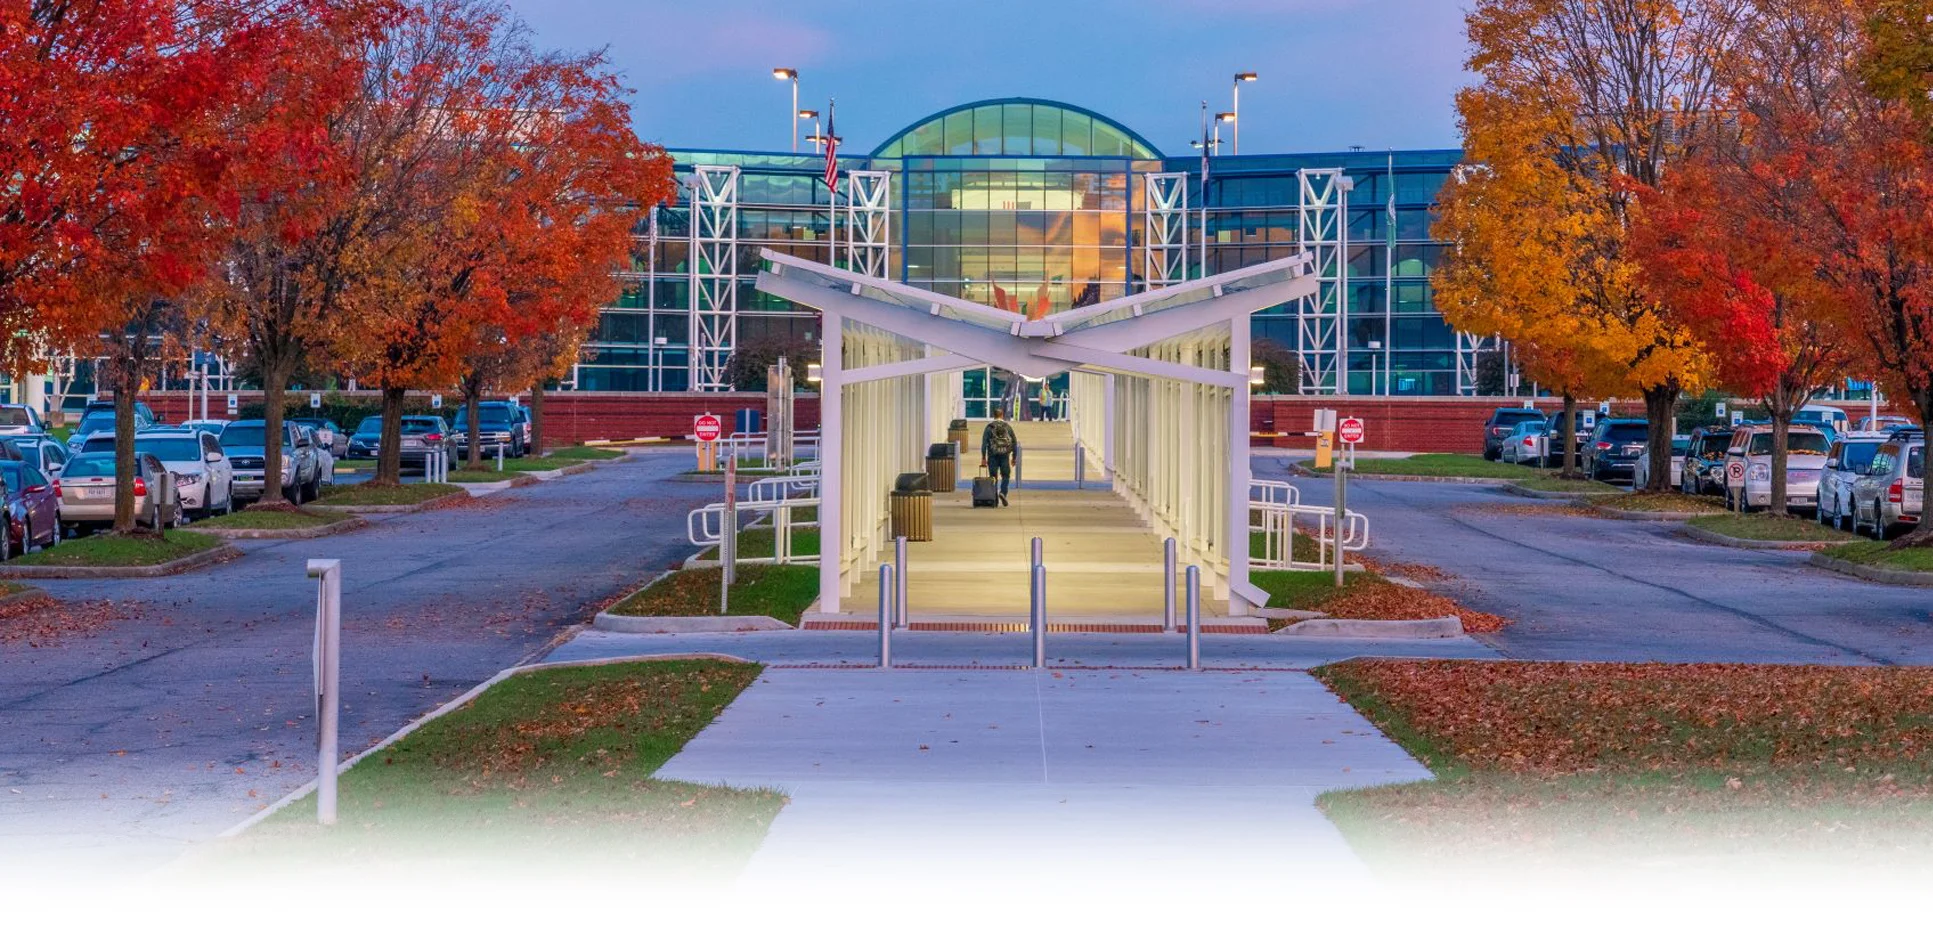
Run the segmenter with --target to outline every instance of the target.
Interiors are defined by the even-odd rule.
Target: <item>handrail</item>
[[[1283,481],[1253,480],[1250,487],[1249,530],[1262,536],[1261,552],[1250,552],[1250,567],[1268,569],[1322,569],[1330,567],[1329,554],[1335,534],[1332,530],[1335,515],[1333,507],[1299,504],[1299,490]],[[1341,527],[1341,548],[1346,552],[1362,551],[1368,547],[1370,539],[1368,516],[1348,509]],[[1316,563],[1301,561],[1294,558],[1293,544],[1299,518],[1307,525],[1312,523],[1314,532],[1310,535],[1320,544]]]

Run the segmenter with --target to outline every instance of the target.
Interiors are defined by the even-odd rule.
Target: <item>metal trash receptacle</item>
[[[954,453],[955,447],[951,442],[931,444],[925,462],[925,467],[929,490],[936,493],[949,493],[956,491],[957,479],[957,459]]]
[[[969,439],[968,421],[964,419],[954,419],[949,422],[947,441],[953,444],[963,453],[967,450]]]
[[[900,474],[890,495],[890,513],[891,535],[895,537],[904,536],[910,541],[929,541],[933,538],[932,523],[932,493],[928,488],[928,476],[924,471]]]

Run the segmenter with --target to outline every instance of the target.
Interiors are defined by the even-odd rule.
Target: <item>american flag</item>
[[[835,126],[836,102],[828,102],[828,116],[824,133],[825,139],[825,158],[824,179],[829,189],[836,191],[838,170],[836,161],[838,142]]]

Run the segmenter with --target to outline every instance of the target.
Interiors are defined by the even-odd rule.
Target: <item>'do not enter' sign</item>
[[[1365,435],[1365,424],[1362,419],[1354,417],[1347,417],[1339,420],[1337,428],[1339,441],[1348,444],[1362,443]]]

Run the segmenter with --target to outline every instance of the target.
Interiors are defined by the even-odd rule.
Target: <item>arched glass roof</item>
[[[965,104],[927,117],[889,138],[887,142],[873,152],[875,157],[956,156],[1001,155],[1043,157],[1090,156],[1153,159],[1163,156],[1145,139],[1119,123],[1088,110],[1067,104],[1033,98],[1006,98]]]

